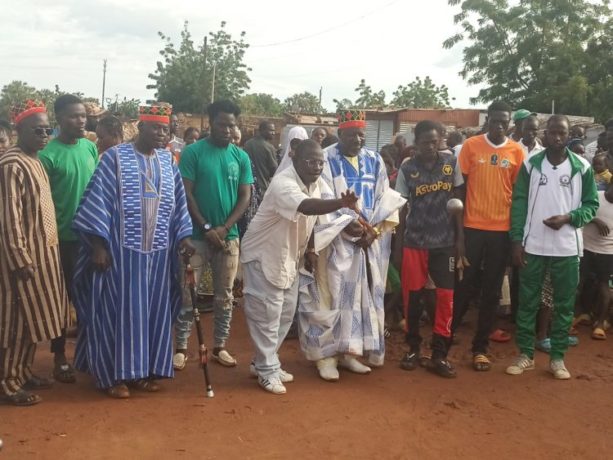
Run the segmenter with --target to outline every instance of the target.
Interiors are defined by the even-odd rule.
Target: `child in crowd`
[[[607,166],[606,158],[606,154],[600,153],[594,157],[592,165],[595,173],[595,179],[598,191],[605,191],[608,187],[612,177],[613,177]]]

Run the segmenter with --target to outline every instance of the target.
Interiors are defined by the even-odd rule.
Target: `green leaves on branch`
[[[449,107],[449,95],[447,86],[443,85],[438,86],[434,84],[429,76],[426,76],[424,80],[417,76],[414,81],[404,86],[400,85],[393,94],[393,98],[390,105],[399,108],[444,108]]]
[[[286,112],[294,113],[313,114],[321,114],[325,112],[319,101],[319,97],[309,92],[304,92],[302,93],[293,95],[285,99],[283,103],[283,107]]]
[[[175,112],[181,111],[193,113],[200,113],[205,105],[210,104],[213,85],[213,73],[215,74],[214,83],[214,99],[231,99],[237,102],[251,83],[248,73],[252,70],[244,62],[245,53],[249,46],[245,39],[245,32],[241,32],[240,37],[236,40],[225,29],[226,23],[222,22],[219,31],[209,33],[206,61],[204,55],[204,39],[196,45],[185,21],[180,42],[176,46],[171,38],[159,31],[159,35],[165,44],[160,53],[162,60],[157,62],[156,70],[148,76],[154,82],[146,87],[155,90],[157,100],[171,103]]]
[[[460,10],[454,19],[460,30],[443,43],[445,49],[463,45],[463,69],[459,74],[471,84],[483,86],[471,102],[489,102],[502,98],[515,106],[548,113],[554,100],[557,112],[578,115],[592,115],[602,120],[611,114],[613,62],[611,55],[613,43],[613,21],[608,0],[523,0],[519,2],[503,0],[448,0],[448,4],[459,6]]]

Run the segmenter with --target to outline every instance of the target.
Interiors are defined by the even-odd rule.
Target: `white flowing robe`
[[[391,247],[391,231],[398,223],[398,210],[406,201],[396,192],[390,188],[384,163],[378,154],[365,149],[359,151],[359,172],[343,157],[336,144],[324,150],[328,161],[321,176],[335,196],[326,197],[323,193],[321,198],[340,198],[341,193],[349,189],[353,190],[359,198],[359,208],[365,220],[382,230],[381,235],[366,252],[355,244],[356,238],[350,237],[343,232],[344,228],[357,217],[355,213],[346,209],[320,218],[315,230],[315,248],[319,253],[319,263],[315,275],[301,270],[299,302],[299,319],[301,347],[308,360],[317,360],[341,354],[364,355],[369,353],[371,363],[383,364],[385,350],[384,335],[384,298],[387,272]]]

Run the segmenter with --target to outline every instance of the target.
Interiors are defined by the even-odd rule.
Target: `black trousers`
[[[472,348],[473,353],[486,353],[489,342],[489,336],[494,328],[499,302],[499,297],[510,252],[510,239],[507,231],[490,231],[464,228],[466,255],[470,266],[465,268],[462,282],[457,282],[454,294],[454,316],[452,324],[452,332],[456,331],[468,309],[472,288],[476,280],[478,272],[482,266],[481,293],[479,301],[479,309],[478,322]]]
[[[75,268],[80,243],[76,241],[61,242],[59,243],[60,255],[60,260],[65,281],[66,288],[69,298],[71,298],[71,286]],[[51,340],[51,353],[65,353],[65,347],[66,339],[65,330],[62,330],[62,335],[56,338]],[[71,314],[68,311],[67,314]]]

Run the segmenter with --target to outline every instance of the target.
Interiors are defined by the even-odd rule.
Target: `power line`
[[[330,28],[308,35],[290,40],[258,45],[251,45],[250,48],[257,48],[270,47],[293,43],[316,37],[330,32],[346,26],[353,23],[361,20],[375,13],[382,11],[392,5],[396,3],[401,0],[393,0],[379,8],[374,9],[360,16],[347,21]]]

